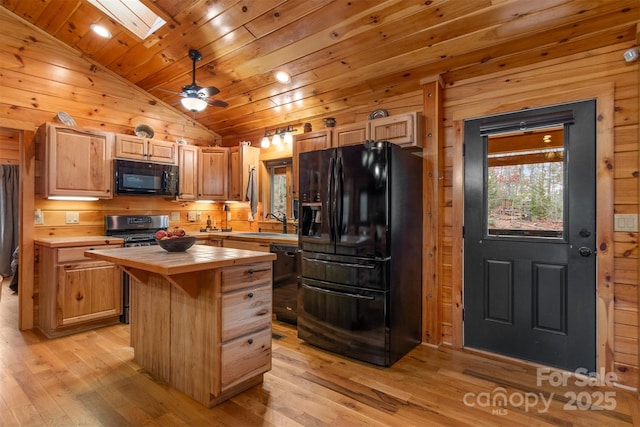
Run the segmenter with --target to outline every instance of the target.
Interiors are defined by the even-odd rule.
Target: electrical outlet
[[[42,212],[39,208],[35,210],[34,219],[34,224],[37,225],[43,225],[44,223],[43,213]]]
[[[79,222],[79,212],[71,211],[70,212],[66,212],[66,224],[78,224]]]
[[[180,219],[180,212],[174,212],[176,211],[172,212],[170,217],[171,221],[179,221]]]
[[[196,221],[197,217],[196,212],[194,211],[188,211],[187,219],[192,222]]]
[[[201,214],[200,212],[196,212],[196,219],[197,221],[201,221]]]

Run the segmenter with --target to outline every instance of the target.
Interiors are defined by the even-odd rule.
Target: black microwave
[[[178,195],[179,186],[179,166],[153,163],[122,160],[115,160],[114,170],[116,195],[141,195],[171,197]]]

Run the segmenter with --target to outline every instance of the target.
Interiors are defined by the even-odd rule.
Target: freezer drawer
[[[305,251],[302,255],[302,276],[311,279],[364,288],[372,289],[385,290],[389,290],[389,275],[388,271],[390,263],[390,259],[378,259],[319,254]]]
[[[302,278],[299,291],[298,312],[298,337],[313,345],[345,356],[383,366],[390,366],[388,347],[389,335],[387,313],[389,291],[377,291],[338,285]]]

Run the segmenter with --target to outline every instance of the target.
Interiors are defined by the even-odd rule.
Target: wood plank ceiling
[[[452,85],[459,81],[621,42],[636,40],[640,5],[639,0],[535,0],[406,0],[400,1],[332,0],[142,0],[168,22],[143,42],[85,0],[2,0],[2,6],[160,99],[191,116],[179,103],[179,96],[158,89],[163,88],[178,92],[192,80],[189,49],[198,49],[204,58],[197,63],[196,80],[200,86],[216,86],[221,92],[215,97],[230,103],[226,108],[210,107],[194,115],[195,120],[224,137],[341,115],[358,106],[373,105],[380,99],[419,90],[421,79],[441,75],[446,84]],[[102,23],[113,33],[112,39],[101,39],[89,31],[91,23]],[[285,70],[293,76],[289,84],[278,83],[273,76],[274,70]]]

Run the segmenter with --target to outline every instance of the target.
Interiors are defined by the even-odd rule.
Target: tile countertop
[[[53,248],[68,247],[75,247],[80,246],[122,244],[124,243],[124,239],[107,236],[74,236],[72,237],[46,237],[34,239],[34,243],[37,245]]]
[[[251,241],[287,243],[298,243],[298,234],[286,234],[270,232],[232,232],[210,231],[208,232],[186,232],[190,236],[194,236],[199,239],[213,238],[228,239]]]

